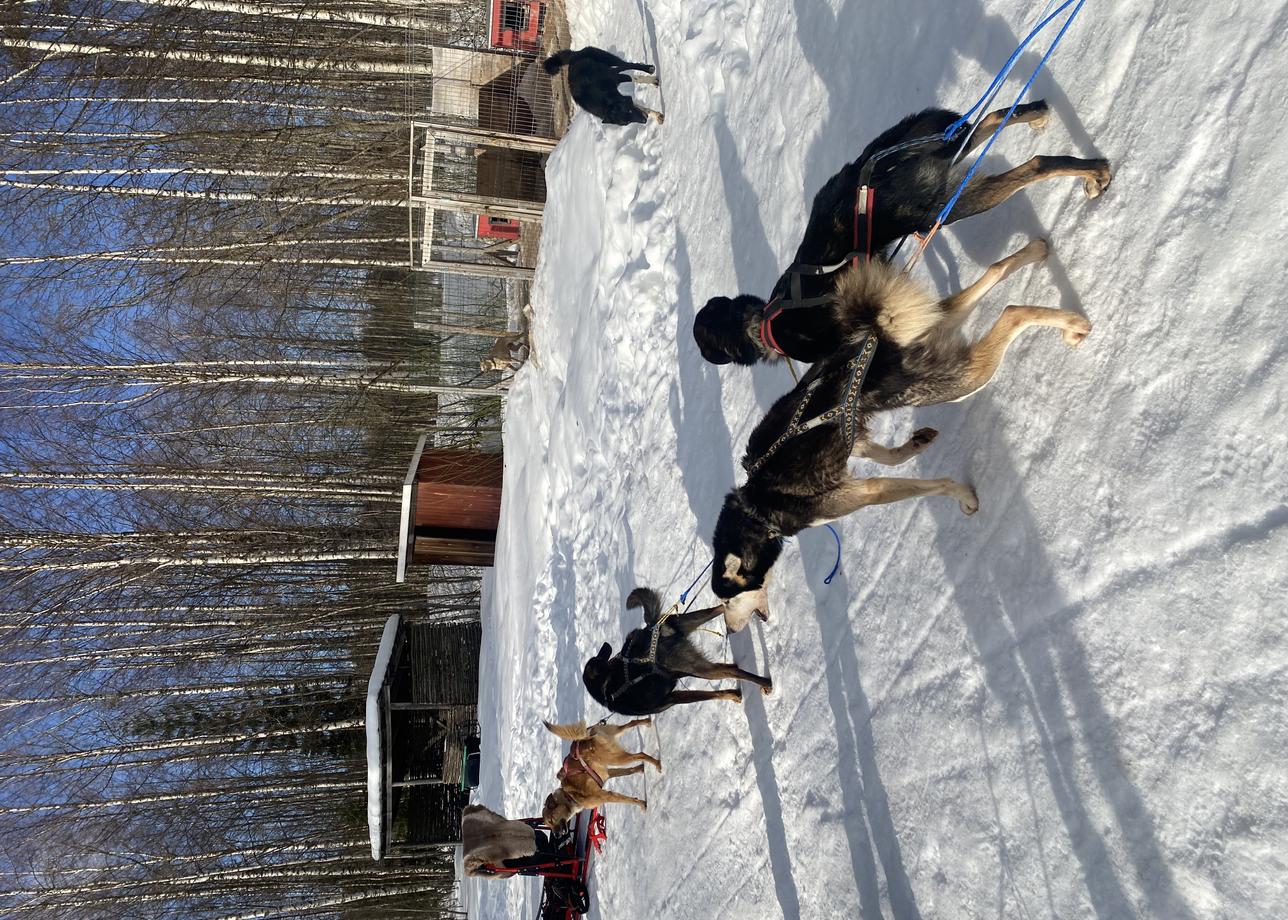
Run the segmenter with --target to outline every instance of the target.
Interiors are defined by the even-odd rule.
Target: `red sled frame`
[[[597,808],[577,815],[572,825],[558,836],[538,818],[523,819],[529,826],[549,831],[558,851],[548,861],[521,868],[489,866],[491,876],[525,875],[542,877],[543,885],[538,920],[575,920],[589,909],[588,883],[592,854],[601,852],[607,837],[604,817]]]

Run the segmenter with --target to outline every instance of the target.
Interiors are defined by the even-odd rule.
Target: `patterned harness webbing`
[[[754,474],[782,445],[792,438],[818,426],[840,418],[843,432],[852,448],[858,432],[856,414],[862,386],[875,351],[876,336],[868,334],[859,353],[848,362],[845,368],[851,370],[851,376],[838,405],[805,422],[799,422],[813,390],[823,381],[821,377],[817,378],[806,387],[787,427],[762,455],[749,463],[745,459],[743,465],[749,476]]]
[[[623,666],[623,675],[628,678],[624,684],[609,696],[610,701],[614,701],[632,687],[652,674],[660,635],[661,626],[676,608],[673,606],[669,612],[661,616],[651,627],[651,635],[648,654],[641,658],[631,658],[620,656]],[[632,679],[630,676],[631,665],[643,665],[647,666]]]
[[[562,780],[568,777],[583,773],[588,776],[600,787],[604,787],[605,779],[599,776],[586,762],[580,750],[582,742],[574,741],[571,746],[570,752],[565,758],[561,767],[557,774],[557,779]]]

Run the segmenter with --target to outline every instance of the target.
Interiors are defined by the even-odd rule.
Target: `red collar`
[[[783,308],[779,307],[771,312],[771,308],[777,303],[778,297],[766,305],[763,312],[760,332],[762,343],[766,345],[782,356],[787,357],[786,353],[779,345],[773,335],[772,328],[772,322],[783,312]]]

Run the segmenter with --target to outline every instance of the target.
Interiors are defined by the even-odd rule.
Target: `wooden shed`
[[[500,511],[503,468],[502,454],[470,450],[433,448],[427,446],[427,435],[422,435],[417,443],[403,484],[396,581],[403,582],[408,564],[439,564],[489,566],[493,565],[496,534]]]
[[[434,624],[408,623],[395,614],[386,623],[369,682],[366,704],[369,827],[373,858],[413,856],[444,843],[459,842],[461,810],[469,797],[462,779],[466,752],[477,749],[478,658],[481,634],[480,623]]]

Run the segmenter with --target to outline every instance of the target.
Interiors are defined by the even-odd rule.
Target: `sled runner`
[[[517,875],[542,877],[543,881],[541,901],[537,920],[575,920],[590,910],[588,879],[592,852],[599,853],[606,837],[604,816],[596,809],[582,812],[570,823],[558,829],[550,829],[538,818],[508,820],[480,806],[470,806],[462,822],[462,837],[467,875],[503,879]],[[526,854],[507,857],[507,853]]]

